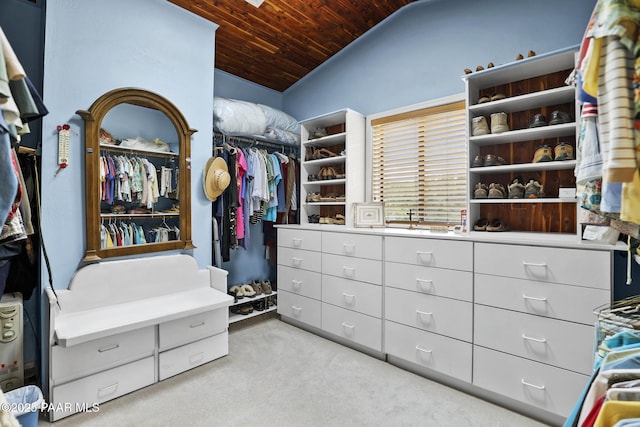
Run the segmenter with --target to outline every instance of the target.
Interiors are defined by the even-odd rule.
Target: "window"
[[[466,208],[467,193],[467,149],[465,133],[465,101],[449,101],[434,102],[423,108],[378,115],[371,119],[372,161],[372,198],[374,202],[384,202],[387,222],[408,222],[411,209],[412,220],[431,225],[454,225],[460,223],[461,211]]]

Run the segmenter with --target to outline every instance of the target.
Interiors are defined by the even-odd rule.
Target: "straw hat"
[[[206,163],[203,176],[203,182],[204,192],[207,199],[213,202],[227,188],[230,183],[231,178],[225,160],[220,157],[211,157]]]

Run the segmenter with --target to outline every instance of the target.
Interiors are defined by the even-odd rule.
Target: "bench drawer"
[[[315,251],[321,251],[321,231],[314,231],[299,229],[278,229],[278,245],[281,246],[296,249],[301,249]]]
[[[403,289],[432,295],[457,299],[467,301],[472,301],[473,293],[473,273],[466,271],[455,270],[436,268],[392,262],[385,262],[385,285],[391,287]]]
[[[352,310],[375,317],[381,318],[382,314],[382,288],[379,286],[357,281],[349,280],[342,278],[324,275],[322,278],[322,301],[350,310]]]
[[[480,347],[474,347],[473,378],[473,384],[480,387],[564,417],[568,416],[589,380],[588,376],[540,363],[520,358]]]
[[[322,252],[353,257],[364,258],[378,260],[382,260],[382,240],[381,236],[374,236],[359,234],[324,232],[322,234]]]
[[[322,273],[351,280],[355,280],[374,284],[381,285],[382,277],[382,261],[327,254],[322,253]]]
[[[277,251],[277,259],[278,265],[288,266],[293,268],[319,272],[321,271],[321,253],[312,251],[287,248],[278,246]]]
[[[228,326],[228,308],[223,308],[210,311],[159,324],[159,350],[162,351],[195,341],[226,331]]]
[[[372,317],[331,305],[332,304],[322,303],[322,329],[327,332],[331,333],[345,339],[378,351],[382,351],[382,323],[381,319]]]
[[[62,410],[53,412],[52,416],[54,421],[77,412],[84,403],[89,410],[92,404],[105,402],[121,396],[154,383],[155,379],[155,370],[154,357],[147,358],[77,380],[53,387],[50,399],[52,406],[58,404]]]
[[[294,294],[279,289],[278,296],[277,312],[282,316],[288,317],[320,329],[321,326],[321,301]]]
[[[472,271],[473,265],[473,242],[468,242],[420,238],[388,237],[385,244],[385,260],[388,261],[442,268],[447,268],[468,271]]]
[[[474,323],[474,344],[555,366],[589,375],[593,369],[594,327],[575,323],[483,306],[476,304]]]
[[[385,347],[384,352],[424,367],[434,370],[470,383],[472,374],[472,344],[440,335],[392,322],[385,321]]]
[[[385,297],[385,315],[386,319],[399,323],[458,339],[471,342],[472,336],[473,303],[445,298],[392,288],[386,288]]]
[[[297,269],[290,267],[280,265],[277,267],[278,271],[278,290],[284,290],[292,293],[301,295],[319,300],[321,297],[321,274],[318,272],[314,272],[306,270]]]
[[[153,355],[155,347],[155,326],[149,326],[140,329],[90,341],[69,347],[62,347],[54,344],[51,349],[51,374],[54,384],[60,384],[139,359]]]
[[[160,381],[224,356],[228,354],[228,334],[226,331],[217,335],[176,348],[159,354],[159,379]]]
[[[547,247],[540,247],[500,244],[476,243],[475,250],[475,272],[501,276],[565,284],[609,290],[611,285],[611,252],[590,250]]]

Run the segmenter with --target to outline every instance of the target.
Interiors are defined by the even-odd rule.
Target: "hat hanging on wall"
[[[209,201],[215,201],[220,194],[227,188],[230,183],[231,178],[225,160],[220,157],[211,157],[206,163],[203,176],[203,186],[205,195]]]

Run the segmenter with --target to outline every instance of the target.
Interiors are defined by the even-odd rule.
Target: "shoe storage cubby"
[[[301,122],[302,151],[301,168],[301,203],[302,207],[301,224],[338,225],[353,226],[351,210],[352,203],[364,201],[364,175],[365,116],[350,109],[345,109],[306,120]]]
[[[474,231],[474,225],[482,220],[502,222],[510,231],[565,233],[576,234],[576,197],[561,195],[560,189],[575,189],[575,183],[576,113],[575,88],[565,83],[574,68],[576,47],[536,56],[464,76],[466,90],[469,148],[469,209],[468,220],[470,231]],[[505,190],[502,198],[498,189],[488,197],[479,197],[475,191],[479,183],[488,187],[499,183]],[[531,184],[520,198],[510,198],[509,187],[516,179],[524,185]],[[492,129],[492,117],[497,122],[500,115],[506,118],[507,129]],[[485,133],[477,128],[478,117],[484,117],[486,121]],[[518,189],[525,190],[517,185],[512,187],[514,197]]]

